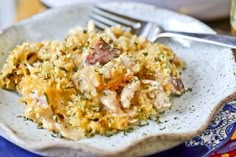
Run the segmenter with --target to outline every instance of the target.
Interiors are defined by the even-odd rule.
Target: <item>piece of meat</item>
[[[87,66],[81,70],[74,73],[71,79],[72,79],[72,82],[75,88],[83,93],[88,98],[94,97],[97,96],[97,87],[101,86],[100,82],[100,78],[98,73],[96,72],[95,71],[93,67]]]
[[[114,113],[121,113],[122,111],[121,112],[119,101],[117,99],[117,93],[115,91],[109,90],[104,90],[103,93],[103,97],[102,95],[100,99],[102,103],[102,104],[110,111]]]
[[[35,104],[35,105],[43,107],[47,107],[48,105],[48,100],[46,99],[48,99],[47,95],[41,96],[38,95],[37,92],[33,92],[29,95],[32,100]]]
[[[136,80],[132,82],[125,87],[123,89],[121,93],[121,97],[120,100],[123,108],[129,108],[131,103],[132,98],[133,98],[136,91],[138,91],[138,90],[140,86],[140,81],[138,80]]]
[[[107,63],[113,59],[114,57],[115,56],[120,54],[120,50],[117,48],[113,48],[108,44],[101,38],[94,44],[92,51],[89,55],[87,55],[85,59],[85,63],[92,65],[97,63],[98,62],[102,65],[106,64]]]
[[[180,95],[185,91],[184,86],[184,85],[181,79],[176,79],[178,78],[171,77],[170,82],[172,85],[172,93],[174,93]]]
[[[157,81],[151,80],[142,80],[142,83],[146,85],[149,85],[149,88],[145,89],[146,90],[141,93],[137,95],[139,95],[139,100],[144,103],[146,102],[147,103],[153,104],[155,108],[159,111],[163,110],[161,109],[169,108],[171,105],[168,97],[165,93],[163,89]]]
[[[106,79],[110,79],[115,77],[117,67],[124,67],[126,68],[128,73],[132,74],[132,75],[140,71],[141,70],[141,66],[139,62],[136,63],[135,60],[133,60],[130,58],[125,54],[121,54],[119,57],[104,65],[99,71],[99,72],[104,75],[102,76]]]

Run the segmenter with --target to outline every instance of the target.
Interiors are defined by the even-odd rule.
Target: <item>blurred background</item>
[[[0,30],[5,28],[15,23],[30,17],[44,10],[45,10],[45,6],[39,1],[41,0],[0,0]]]
[[[155,5],[159,7],[165,8],[189,15],[199,19],[205,22],[215,29],[219,32],[223,31],[227,32],[229,28],[228,27],[229,16],[230,4],[230,0],[164,0],[166,1],[160,0],[129,0],[132,1],[144,2],[146,3]],[[22,20],[30,17],[38,13],[48,9],[48,8],[59,7],[73,3],[96,2],[105,1],[107,0],[40,0],[0,0],[0,30],[1,30],[13,24]]]

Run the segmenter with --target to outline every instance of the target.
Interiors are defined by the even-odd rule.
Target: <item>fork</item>
[[[149,41],[154,42],[158,39],[164,37],[179,38],[208,43],[222,46],[234,49],[236,49],[236,38],[232,36],[222,35],[211,34],[195,33],[186,32],[172,31],[168,31],[164,29],[159,25],[155,23],[152,22],[139,20],[128,16],[111,11],[97,6],[95,6],[90,15],[90,17],[94,22],[96,27],[102,30],[106,29],[108,27],[119,25],[123,27],[124,29],[125,30],[138,35],[146,37]]]

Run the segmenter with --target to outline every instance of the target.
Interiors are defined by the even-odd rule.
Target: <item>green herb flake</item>
[[[85,135],[89,138],[96,136],[95,135],[94,133],[93,133],[89,133]]]
[[[64,89],[71,89],[75,87],[72,86],[68,86]]]
[[[93,105],[91,106],[92,110],[93,110],[97,112],[100,111],[100,106],[98,105]]]
[[[143,55],[146,56],[149,54],[147,52],[143,52]]]
[[[47,94],[48,93],[44,93],[44,95],[48,104],[49,104],[49,98]]]
[[[78,94],[81,99],[84,100],[88,100],[88,98],[87,98],[81,93]]]
[[[53,120],[56,122],[58,122],[58,118],[57,115],[53,115],[52,117],[52,121]]]
[[[74,47],[72,50],[74,51],[78,49],[78,47]]]
[[[188,88],[184,91],[187,92],[192,92],[192,88]]]
[[[148,134],[147,133],[143,133],[142,136],[147,136]]]
[[[118,58],[120,55],[116,53],[114,54],[114,58]]]
[[[165,127],[161,128],[159,129],[162,130],[166,129],[166,127]]]
[[[75,117],[76,116],[76,112],[73,112],[72,115],[72,117]]]
[[[87,30],[83,30],[83,34],[86,34],[87,32]]]
[[[29,121],[33,122],[33,120],[29,118],[25,117],[23,117],[24,122],[25,121]]]
[[[58,68],[66,72],[68,72],[68,70],[64,69],[66,68],[60,67]]]
[[[130,126],[127,126],[124,132],[124,136],[125,135],[128,133],[130,133],[134,131],[134,127]]]
[[[164,114],[166,112],[164,111],[160,112],[158,113],[160,114]]]
[[[113,136],[114,133],[111,131],[106,131],[104,134],[104,136],[109,137]]]
[[[78,68],[77,67],[73,67],[72,71],[73,70],[75,72],[77,72]]]
[[[39,129],[43,129],[43,123],[38,123],[37,129],[38,128]]]
[[[96,118],[91,118],[88,120],[96,122],[100,119]]]
[[[143,109],[142,108],[138,108],[137,110],[139,113],[143,112]]]
[[[87,48],[89,46],[90,42],[88,41],[87,40],[85,47]]]
[[[55,138],[65,139],[65,137],[60,133],[55,133],[50,135]]]
[[[69,48],[65,45],[64,48],[65,51],[68,51]]]
[[[180,97],[184,94],[172,93],[171,93],[171,96],[178,97]]]
[[[141,127],[145,126],[149,124],[149,122],[145,121],[140,121],[138,125],[140,127]]]
[[[158,116],[155,117],[155,119],[156,123],[160,124],[161,123],[159,114]]]
[[[161,61],[160,58],[154,58],[155,62],[160,62]]]

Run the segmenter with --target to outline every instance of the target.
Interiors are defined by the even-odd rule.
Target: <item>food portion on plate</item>
[[[184,63],[174,53],[171,49],[164,45],[157,43],[151,43],[144,38],[134,35],[129,32],[123,30],[120,26],[109,28],[100,32],[96,31],[94,24],[91,21],[86,28],[77,27],[71,30],[63,41],[45,41],[34,43],[25,42],[11,51],[0,73],[0,87],[11,90],[16,90],[21,96],[20,102],[25,103],[24,117],[32,120],[37,123],[41,128],[45,128],[67,139],[76,140],[97,134],[110,136],[121,131],[128,131],[132,128],[143,125],[143,121],[150,119],[154,120],[158,120],[159,114],[173,105],[170,102],[171,95],[181,95],[185,90],[180,75]]]

